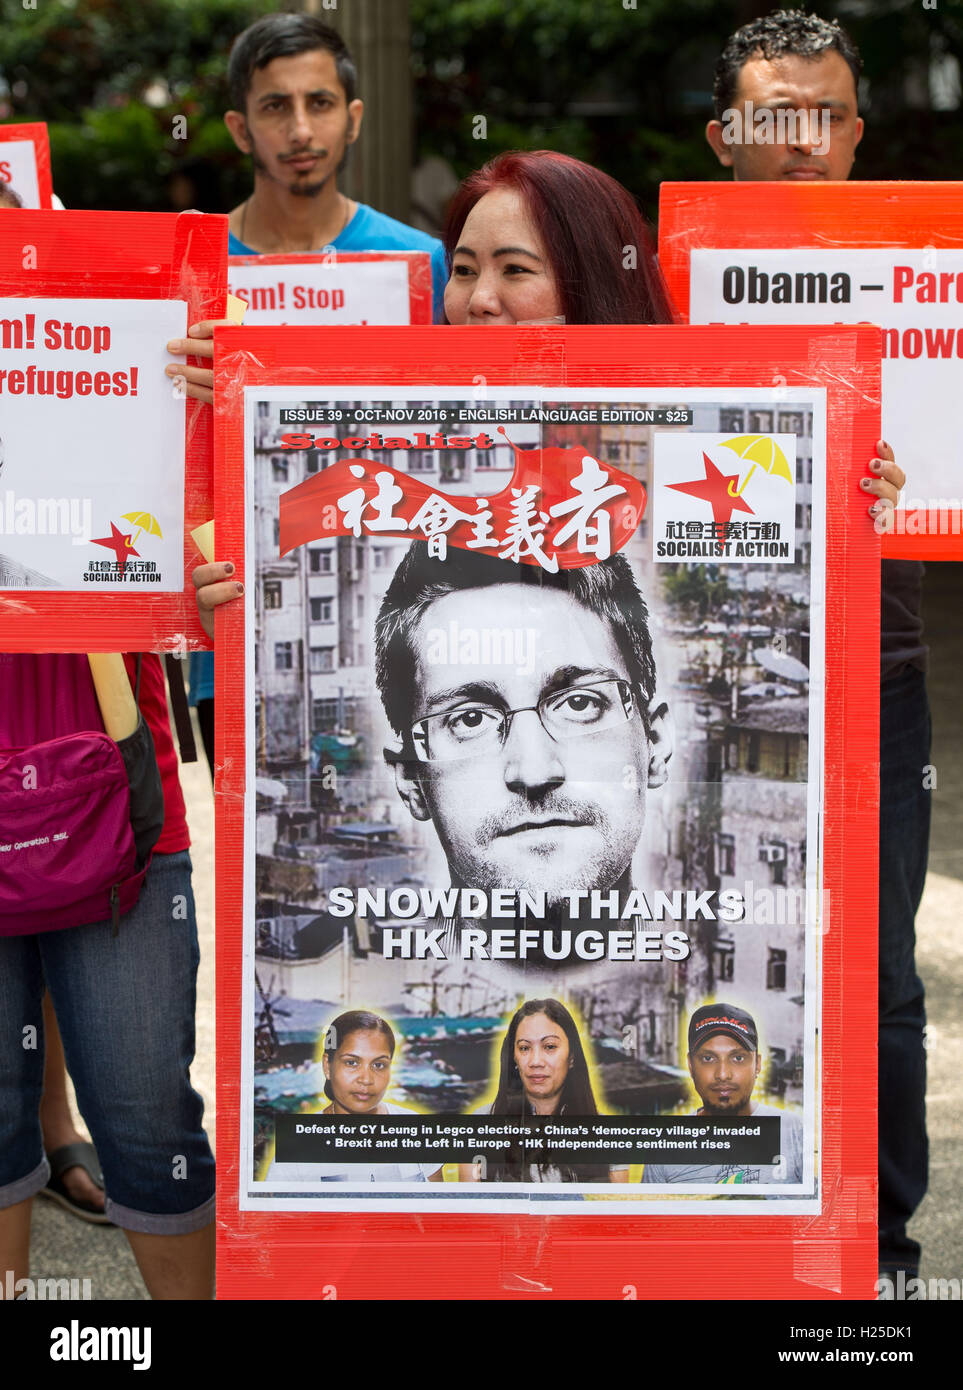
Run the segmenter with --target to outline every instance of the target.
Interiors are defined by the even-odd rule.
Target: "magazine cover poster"
[[[611,1211],[611,1198],[651,1212],[818,1213],[823,653],[825,393],[817,389],[688,389],[684,392],[469,386],[340,388],[338,395],[263,386],[246,388],[247,749],[240,1208],[250,1210],[502,1209]]]

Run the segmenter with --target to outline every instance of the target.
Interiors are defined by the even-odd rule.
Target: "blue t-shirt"
[[[349,252],[388,251],[428,251],[431,255],[434,315],[435,321],[440,322],[443,317],[443,296],[448,277],[444,249],[440,240],[385,215],[361,203],[348,224],[330,245],[338,251]],[[191,653],[189,667],[190,703],[214,697],[214,657],[212,652]],[[233,234],[229,234],[228,255],[254,255],[259,253],[241,243]]]
[[[436,322],[442,322],[444,290],[448,277],[444,248],[440,240],[383,214],[364,204],[359,203],[356,212],[344,229],[330,244],[336,251],[351,252],[396,251],[428,251],[431,257],[434,317]],[[229,233],[228,255],[253,255],[257,253]]]

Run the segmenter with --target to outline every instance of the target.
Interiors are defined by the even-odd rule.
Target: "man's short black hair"
[[[742,67],[751,59],[761,57],[769,61],[788,56],[815,59],[832,50],[838,51],[851,69],[857,89],[862,69],[862,61],[855,43],[837,21],[827,21],[814,14],[807,15],[801,10],[778,10],[743,26],[730,37],[716,65],[713,93],[716,119],[723,120],[726,111],[732,108]]]
[[[411,544],[385,594],[375,626],[376,680],[387,717],[396,735],[407,741],[413,720],[417,662],[413,633],[430,603],[450,593],[509,583],[561,589],[592,613],[608,622],[627,667],[629,680],[640,691],[640,712],[648,733],[648,706],[655,690],[656,674],[646,605],[625,556],[617,554],[593,565],[550,573],[536,566],[513,563],[487,554],[450,547],[443,561],[429,555],[427,544],[419,540]]]
[[[345,41],[337,31],[313,16],[304,14],[278,13],[263,17],[241,33],[232,46],[228,67],[228,82],[232,109],[244,112],[254,73],[276,59],[320,49],[331,53],[335,61],[337,76],[344,90],[348,105],[355,99],[357,91],[357,71],[354,61]]]

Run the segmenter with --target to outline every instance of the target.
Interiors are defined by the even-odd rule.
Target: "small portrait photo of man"
[[[576,890],[630,890],[633,857],[643,834],[647,793],[665,782],[672,747],[666,706],[655,699],[656,675],[647,607],[626,558],[618,554],[586,567],[550,573],[467,550],[451,549],[442,563],[419,541],[406,552],[385,594],[376,625],[377,678],[384,709],[401,751],[386,750],[399,795],[415,821],[433,823],[454,887],[540,891],[550,912]]]
[[[739,1163],[711,1165],[673,1164],[646,1164],[642,1178],[643,1183],[703,1183],[707,1185],[733,1185],[787,1183],[801,1183],[803,1172],[803,1124],[800,1116],[752,1100],[762,1067],[756,1022],[748,1012],[734,1005],[720,1002],[702,1006],[691,1015],[688,1028],[687,1066],[700,1104],[693,1113],[709,1117],[734,1116],[778,1117],[780,1121],[779,1162],[770,1165]]]

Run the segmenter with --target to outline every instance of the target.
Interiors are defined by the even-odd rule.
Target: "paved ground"
[[[934,817],[927,888],[918,922],[918,962],[927,987],[930,1036],[928,1101],[931,1144],[931,1187],[912,1228],[924,1249],[922,1277],[963,1277],[963,1164],[959,1118],[963,1088],[960,1059],[963,1054],[963,706],[958,689],[963,656],[960,615],[963,610],[963,565],[930,565],[926,585],[926,623],[932,654],[929,688],[934,721]],[[33,1273],[38,1276],[90,1278],[95,1299],[144,1299],[147,1295],[122,1232],[84,1224],[44,1200],[34,1205]],[[203,944],[198,1015],[198,1059],[192,1075],[205,1100],[211,1135],[214,1129],[213,864],[213,808],[206,762],[184,768],[182,774],[194,844],[195,888]]]

